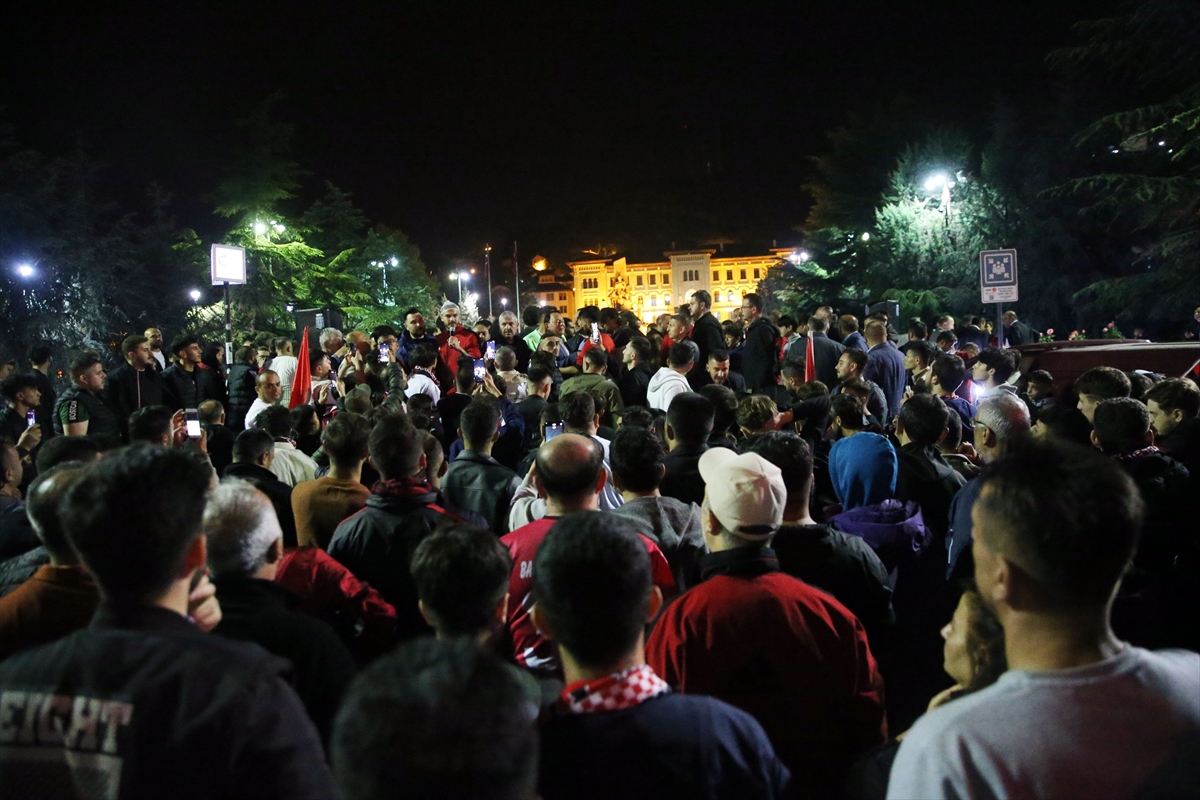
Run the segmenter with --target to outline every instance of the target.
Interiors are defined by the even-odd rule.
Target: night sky
[[[313,175],[297,208],[310,202],[326,179],[351,192],[372,219],[403,229],[433,266],[479,252],[486,241],[504,253],[517,238],[525,255],[542,252],[565,259],[588,245],[611,244],[645,255],[722,236],[753,249],[795,240],[810,201],[800,189],[829,129],[904,92],[935,121],[983,135],[986,113],[999,95],[1017,100],[1047,93],[1046,52],[1073,40],[1069,24],[1113,10],[1113,1],[927,2],[529,4],[377,3],[187,3],[91,4],[78,10],[41,2],[8,9],[2,112],[22,144],[54,154],[68,152],[78,139],[107,164],[106,190],[128,208],[143,207],[144,187],[153,179],[175,194],[179,221],[211,239],[225,225],[202,199],[219,181],[235,131],[232,123],[277,90],[285,94],[275,117],[295,125],[294,158]]]

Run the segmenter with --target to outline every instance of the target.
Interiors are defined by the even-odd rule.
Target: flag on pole
[[[805,382],[816,380],[816,373],[812,332],[810,330],[807,335],[806,350],[805,373]]]
[[[289,402],[290,409],[309,402],[312,389],[311,372],[309,366],[308,327],[305,326],[297,357],[298,361]]]

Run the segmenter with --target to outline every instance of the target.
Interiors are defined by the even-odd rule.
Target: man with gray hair
[[[332,628],[323,621],[291,609],[300,599],[275,581],[283,550],[282,531],[270,499],[246,480],[225,479],[214,492],[204,511],[203,532],[207,540],[207,562],[220,596],[223,616],[213,633],[233,639],[254,642],[274,654],[289,659],[295,667],[295,688],[324,742],[328,743],[333,719],[342,696],[356,670],[355,662]]]
[[[331,369],[336,373],[344,357],[345,343],[343,333],[335,328],[323,328],[319,335],[319,343],[322,350],[330,359]]]
[[[974,446],[982,461],[987,465],[1028,443],[1032,438],[1029,411],[1023,400],[1006,393],[987,398],[979,407],[973,422]],[[972,509],[978,497],[982,485],[976,477],[960,489],[952,501],[949,514],[950,526],[946,541],[948,554],[947,579],[952,580],[955,576],[969,577],[974,573],[971,558],[971,545],[973,540]],[[966,558],[959,562],[964,553]]]
[[[512,310],[506,310],[499,315],[493,339],[498,350],[503,347],[510,347],[516,355],[516,371],[520,373],[527,373],[532,352],[528,344],[519,336],[520,324],[518,316]]]

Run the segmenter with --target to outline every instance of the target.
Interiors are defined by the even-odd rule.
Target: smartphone
[[[496,356],[496,346],[495,341],[490,340],[486,343],[485,354],[485,358],[488,360],[494,361]]]
[[[474,359],[474,379],[476,383],[483,383],[487,373],[486,362],[482,359]]]
[[[563,423],[559,422],[557,423],[547,423],[544,428],[544,442],[547,442],[563,432]]]
[[[379,358],[381,362],[385,362],[388,360],[389,344],[386,342],[379,344]]]
[[[591,339],[594,343],[598,344],[601,340],[601,336],[599,328],[599,324],[596,322],[591,323],[592,330]]]
[[[32,411],[27,412],[26,418],[27,422],[27,428],[32,427],[36,422],[36,416],[35,411],[31,410]]]
[[[186,429],[188,438],[193,439],[199,439],[201,436],[201,428],[197,409],[193,408],[185,409]]]

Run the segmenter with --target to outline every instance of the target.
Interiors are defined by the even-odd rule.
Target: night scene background
[[[252,282],[234,292],[235,329],[294,331],[288,306],[344,308],[348,326],[396,320],[396,306],[427,306],[457,291],[448,274],[471,267],[482,277],[484,245],[492,245],[492,284],[511,298],[513,241],[518,242],[523,288],[533,286],[533,258],[569,284],[571,261],[617,254],[639,261],[662,260],[664,250],[695,248],[761,254],[773,247],[803,249],[806,261],[782,259],[763,281],[775,306],[806,314],[823,301],[851,309],[888,297],[901,301],[904,316],[979,313],[978,250],[1015,246],[1022,266],[1021,315],[1039,329],[1099,331],[1110,322],[1166,338],[1180,335],[1200,292],[1200,82],[1200,4],[1193,2],[1049,2],[550,4],[24,4],[7,12],[6,79],[0,92],[0,252],[6,342],[114,337],[149,324],[198,330],[213,325],[221,294],[208,285],[208,247],[215,242],[246,246]],[[384,289],[377,265],[396,256]],[[930,184],[931,174],[956,183],[951,193]]]

